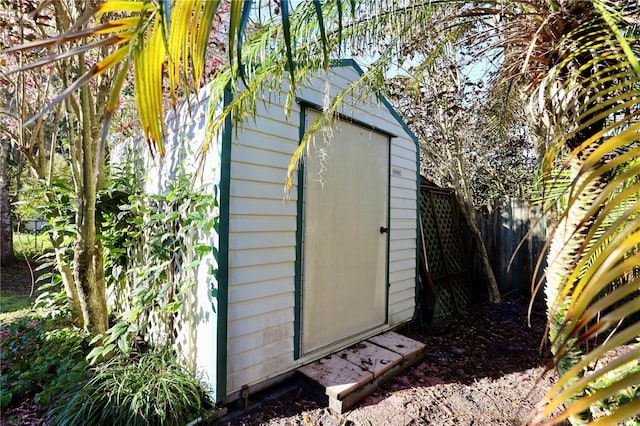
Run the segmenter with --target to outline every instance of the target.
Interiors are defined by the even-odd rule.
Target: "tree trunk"
[[[499,304],[502,300],[498,285],[490,263],[488,254],[480,231],[477,224],[473,208],[473,199],[469,187],[467,173],[463,163],[462,142],[457,136],[454,131],[447,131],[447,123],[441,123],[442,128],[445,129],[445,133],[450,133],[454,142],[455,152],[447,149],[450,164],[455,165],[455,169],[457,173],[451,172],[453,182],[455,182],[456,190],[462,209],[463,215],[471,231],[480,255],[481,264],[483,268],[488,287],[490,302]]]
[[[502,301],[500,291],[491,266],[489,256],[481,233],[477,225],[473,208],[469,203],[462,199],[460,199],[460,203],[462,206],[462,213],[475,241],[478,252],[488,285],[489,295],[490,301],[493,303],[499,303]]]
[[[71,305],[72,312],[72,321],[77,326],[83,326],[83,320],[77,288],[76,287],[72,269],[64,258],[64,250],[59,247],[54,249],[56,260],[56,264],[68,299]]]
[[[75,245],[73,270],[85,327],[92,335],[102,334],[108,329],[108,318],[102,249],[96,238],[96,197],[98,189],[98,182],[103,181],[100,177],[102,159],[98,157],[97,149],[98,145],[95,135],[93,118],[91,110],[91,100],[88,86],[84,86],[80,89],[81,123],[81,132],[79,139],[77,157],[79,164],[73,168],[77,200],[76,220],[77,234]],[[81,74],[84,72],[84,59],[81,54],[80,59]]]
[[[11,200],[9,194],[8,161],[10,146],[10,142],[9,138],[3,137],[0,141],[0,265],[6,265],[15,260],[13,244],[12,215]]]

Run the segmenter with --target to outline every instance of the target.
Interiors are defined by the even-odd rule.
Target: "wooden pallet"
[[[394,332],[386,332],[304,366],[298,369],[300,373],[325,390],[330,408],[337,413],[342,413],[375,391],[379,385],[393,377],[420,360],[424,355],[425,345],[407,337]]]

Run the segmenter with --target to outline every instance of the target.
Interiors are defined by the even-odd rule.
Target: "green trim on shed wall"
[[[303,233],[304,235],[303,224],[304,186],[304,164],[301,162],[298,168],[297,191],[297,211],[296,252],[295,269],[294,310],[294,360],[299,359],[301,354],[301,332],[302,328],[301,317],[302,293],[302,257]],[[306,125],[306,108],[300,104],[299,127],[299,143],[302,142],[305,133]]]
[[[355,117],[340,113],[335,114],[339,119],[351,124],[357,125],[364,128],[375,131],[383,135],[390,137],[397,137],[397,135],[391,133],[387,130],[382,129],[369,122],[366,122],[355,118]],[[323,112],[323,108],[319,105],[313,102],[308,101],[303,98],[296,97],[296,101],[301,107],[305,108],[309,108],[317,111],[321,113]],[[300,143],[302,140],[300,138]]]
[[[217,277],[218,289],[217,299],[218,303],[217,321],[216,364],[216,380],[214,392],[216,401],[221,401],[226,397],[227,383],[227,357],[228,323],[229,253],[230,192],[231,174],[231,148],[233,129],[231,114],[226,117],[222,132],[221,141],[220,199],[219,242],[218,275]],[[223,109],[232,102],[232,93],[229,87],[224,90]]]

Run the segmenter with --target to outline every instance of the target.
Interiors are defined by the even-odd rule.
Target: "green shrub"
[[[78,328],[65,326],[59,321],[46,320],[33,316],[27,316],[8,326],[0,326],[0,335],[2,339],[0,350],[1,375],[0,380],[0,402],[3,410],[10,405],[16,405],[26,398],[33,396],[35,402],[43,406],[48,406],[56,395],[85,379],[88,374],[86,357],[88,350],[85,333]]]
[[[176,361],[175,356],[170,350],[148,352],[131,356],[119,355],[93,369],[94,375],[79,386],[70,389],[61,395],[49,413],[50,425],[90,424],[104,425],[181,425],[198,416],[211,405],[207,392],[199,381]]]

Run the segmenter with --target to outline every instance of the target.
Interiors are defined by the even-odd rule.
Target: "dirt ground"
[[[549,361],[549,352],[540,348],[545,322],[543,307],[537,306],[531,318],[532,328],[527,325],[527,299],[511,298],[500,304],[482,304],[473,306],[454,317],[440,323],[438,327],[431,330],[407,329],[403,333],[427,344],[427,354],[423,361],[383,385],[354,409],[341,415],[335,415],[327,409],[322,397],[310,391],[306,387],[293,385],[293,389],[278,398],[264,401],[256,408],[243,415],[227,418],[225,424],[236,425],[498,425],[519,425],[525,420],[530,411],[554,382],[555,376],[552,372],[543,377],[544,367]]]
[[[0,291],[5,292],[11,292],[29,295],[33,291],[37,290],[37,284],[32,281],[32,277],[36,278],[41,271],[36,271],[39,265],[39,264],[34,261],[27,262],[25,259],[16,259],[16,260],[7,265],[0,266]]]
[[[527,324],[527,299],[513,297],[500,304],[483,304],[475,305],[427,330],[409,327],[401,332],[427,344],[426,356],[421,362],[386,383],[352,410],[340,415],[334,414],[327,409],[323,396],[314,392],[297,380],[284,384],[285,394],[261,400],[255,397],[250,411],[234,410],[222,422],[226,425],[390,425],[519,425],[554,382],[555,375],[550,373],[543,377],[544,367],[549,361],[548,350],[540,350],[545,322],[543,306],[536,306],[531,317],[532,327]],[[20,262],[0,271],[0,290],[4,294],[29,294],[31,290],[31,274],[25,262]],[[39,424],[38,407],[27,402],[17,409],[26,424]]]

